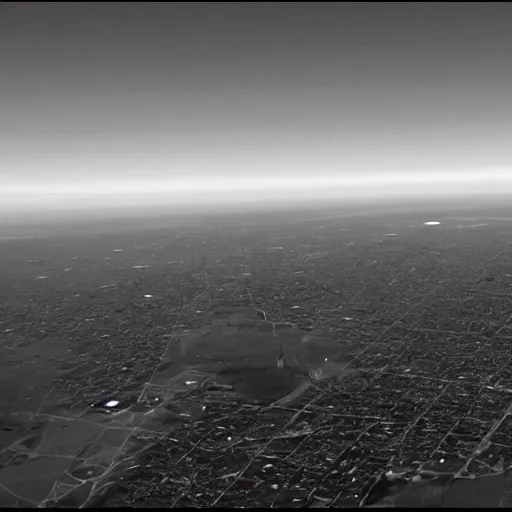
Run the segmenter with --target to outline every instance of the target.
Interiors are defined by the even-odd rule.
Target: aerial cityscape
[[[2,316],[2,434],[1,500],[4,506],[220,506],[363,506],[398,496],[407,506],[438,499],[432,488],[446,488],[445,500],[469,499],[472,490],[461,493],[453,483],[478,478],[501,478],[491,499],[509,506],[507,469],[512,463],[509,425],[512,409],[512,317],[510,308],[512,221],[507,203],[476,209],[462,206],[455,210],[339,214],[319,218],[280,213],[241,223],[214,217],[185,225],[148,227],[105,233],[54,232],[48,236],[1,240]]]
[[[8,70],[1,89],[0,152],[0,507],[203,507],[207,508],[512,507],[512,184],[509,3],[435,3],[127,2],[9,2],[0,4],[0,68]]]

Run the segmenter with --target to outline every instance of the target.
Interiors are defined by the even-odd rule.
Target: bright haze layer
[[[511,122],[512,116],[510,55],[512,7],[510,3],[311,3],[247,2],[91,3],[13,2],[0,5],[1,132],[0,137],[0,199],[4,211],[148,205],[193,205],[278,202],[297,203],[310,199],[409,197],[508,192],[512,189]]]

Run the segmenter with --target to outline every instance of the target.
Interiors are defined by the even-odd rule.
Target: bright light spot
[[[185,384],[187,385],[191,385],[197,383],[197,381],[186,381]]]
[[[227,437],[228,442],[229,441],[232,441],[232,437]]]
[[[110,408],[115,407],[119,404],[119,401],[115,400],[109,400],[105,405],[105,406]]]
[[[43,280],[49,278],[46,276],[38,276],[34,279],[41,280]]]
[[[442,463],[446,462],[445,461],[444,457],[443,459],[442,457],[439,462]]]
[[[291,309],[296,309],[300,308],[300,306],[292,306]]]
[[[143,298],[152,298],[153,296],[154,295],[147,294],[143,296],[145,297]]]
[[[112,252],[123,252],[123,249],[113,249]]]
[[[430,222],[425,222],[424,225],[439,225],[440,223],[441,222],[433,221],[428,221]]]
[[[328,358],[325,358],[324,361],[327,362],[328,360]]]
[[[149,265],[136,265],[131,268],[135,269],[138,269],[149,268]]]
[[[276,484],[272,484],[271,487],[272,489],[276,490],[280,487]]]

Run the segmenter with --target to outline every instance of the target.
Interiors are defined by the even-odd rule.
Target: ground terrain
[[[219,215],[181,222],[160,218],[141,226],[120,220],[100,226],[33,230],[9,226],[0,240],[0,506],[307,506],[462,505],[511,506],[512,449],[512,209],[504,202],[474,205],[460,203],[413,209],[360,210],[354,215],[345,209],[302,213],[255,214],[236,218]]]

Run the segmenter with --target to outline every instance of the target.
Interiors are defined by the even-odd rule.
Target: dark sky
[[[264,186],[320,183],[369,177],[381,182],[473,173],[489,173],[512,164],[512,3],[458,2],[218,3],[5,2],[0,7],[0,185],[4,190],[104,191],[116,186],[145,191],[194,187],[219,190],[237,183],[251,188],[263,175]]]

